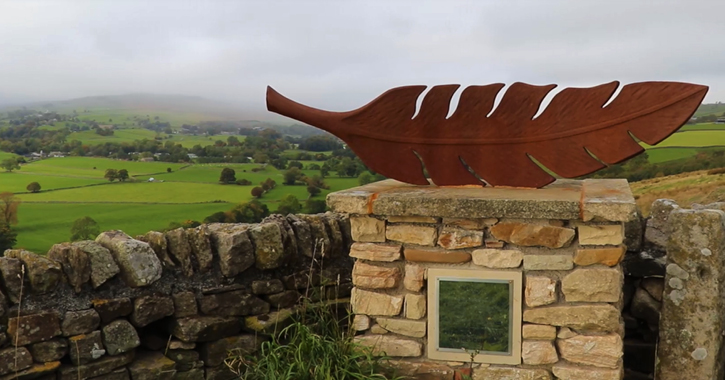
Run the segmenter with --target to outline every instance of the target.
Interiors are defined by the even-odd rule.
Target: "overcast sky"
[[[333,110],[355,109],[391,87],[410,84],[480,84],[521,81],[536,84],[555,83],[564,86],[593,86],[616,79],[624,83],[649,80],[687,81],[711,86],[706,102],[725,101],[725,1],[550,1],[375,1],[181,1],[27,1],[0,0],[0,100],[59,100],[77,97],[142,92],[196,95],[264,109],[264,95],[267,84],[301,103]]]

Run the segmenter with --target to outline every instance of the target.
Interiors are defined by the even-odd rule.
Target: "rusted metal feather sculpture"
[[[497,95],[505,85],[499,84],[466,87],[462,92],[455,112],[447,118],[451,98],[460,85],[441,85],[432,87],[423,100],[418,114],[414,117],[417,100],[427,86],[407,86],[390,89],[362,108],[347,112],[328,112],[303,105],[286,98],[271,88],[267,88],[267,104],[268,110],[328,131],[341,139],[373,170],[387,177],[413,184],[429,185],[422,168],[424,164],[433,183],[440,186],[467,185],[483,185],[521,187],[543,187],[556,179],[542,167],[562,177],[571,178],[592,173],[610,164],[615,164],[641,153],[643,149],[633,136],[651,146],[658,143],[673,133],[689,120],[707,93],[708,86],[675,82],[644,82],[625,85],[614,99],[605,106],[620,85],[618,81],[589,88],[566,88],[556,95],[540,115],[534,119],[544,98],[556,85],[535,86],[523,83],[514,83],[507,90],[495,110],[491,113]]]

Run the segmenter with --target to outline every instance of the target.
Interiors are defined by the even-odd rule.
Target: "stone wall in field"
[[[235,377],[223,363],[229,351],[254,352],[280,321],[288,320],[303,294],[314,301],[345,299],[350,296],[352,260],[348,255],[351,242],[349,220],[345,215],[330,214],[273,216],[259,224],[210,224],[191,229],[177,229],[164,233],[152,232],[133,238],[120,231],[103,232],[96,240],[57,244],[45,256],[21,250],[7,250],[0,259],[0,379],[201,379],[230,379]]]

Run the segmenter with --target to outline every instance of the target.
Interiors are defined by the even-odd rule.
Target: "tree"
[[[303,169],[303,164],[299,161],[290,161],[288,165],[288,169],[290,169],[294,167],[296,167],[300,169]]]
[[[260,152],[258,152],[254,154],[253,158],[255,163],[266,163],[269,161],[269,157],[267,154]]]
[[[323,178],[319,175],[314,175],[306,178],[306,181],[309,186],[313,186],[322,189],[329,189],[329,186],[324,182]]]
[[[169,167],[166,169],[167,173],[171,173],[172,171],[173,170]]]
[[[226,220],[226,213],[222,211],[220,211],[206,217],[203,221],[205,223],[224,223]]]
[[[254,187],[251,191],[251,195],[257,198],[261,198],[264,192],[263,188],[259,187]]]
[[[104,177],[105,178],[109,180],[109,182],[112,182],[118,178],[118,173],[116,169],[106,169]]]
[[[20,169],[20,166],[17,159],[15,158],[9,158],[0,162],[0,166],[8,172],[12,172],[12,170],[19,169]]]
[[[321,192],[320,188],[313,186],[307,186],[307,190],[310,195],[310,197],[313,197]]]
[[[302,206],[297,198],[293,195],[289,194],[281,200],[277,209],[276,213],[284,215],[290,214],[294,214],[299,213],[302,208]]]
[[[0,226],[0,256],[3,256],[3,252],[8,249],[11,249],[16,243],[17,233],[8,226]]]
[[[122,169],[117,172],[117,179],[122,182],[123,182],[129,178],[129,175],[127,170],[126,169]]]
[[[229,223],[257,223],[262,221],[265,217],[269,216],[269,210],[266,205],[257,200],[253,200],[238,205],[226,213],[227,216],[225,221]]]
[[[373,176],[370,172],[366,171],[365,171],[358,176],[358,182],[360,186],[365,185],[373,182]]]
[[[26,190],[30,191],[32,193],[36,193],[40,191],[41,190],[41,186],[40,185],[38,182],[31,182],[28,186],[27,184]]]
[[[297,181],[297,180],[301,179],[304,175],[303,173],[299,168],[293,167],[285,172],[284,175],[284,184],[287,185],[294,185]]]
[[[238,179],[236,182],[237,185],[246,186],[246,185],[250,185],[253,183],[247,179],[245,179],[241,178],[243,179]]]
[[[84,216],[86,217],[79,218],[74,221],[71,228],[71,241],[88,240],[93,240],[100,233],[100,229],[98,224],[95,220],[88,216]]]
[[[16,225],[18,222],[17,213],[18,215],[18,208],[21,202],[19,198],[15,197],[13,193],[8,192],[0,193],[0,226],[4,226],[8,227],[11,225]]]
[[[220,177],[219,182],[226,183],[232,183],[236,182],[235,172],[233,169],[229,168],[226,168],[222,169]]]
[[[305,206],[306,212],[311,214],[324,213],[326,210],[326,200],[309,199],[305,202]]]

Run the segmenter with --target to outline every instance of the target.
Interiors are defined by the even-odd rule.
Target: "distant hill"
[[[698,108],[694,115],[695,117],[699,117],[703,116],[710,115],[722,116],[725,111],[725,103],[719,103],[707,104],[701,104]]]

